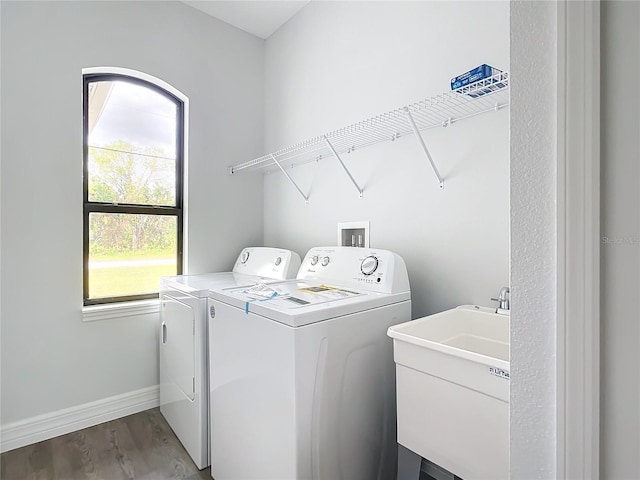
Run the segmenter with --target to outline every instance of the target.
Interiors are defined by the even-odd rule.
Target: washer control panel
[[[391,293],[397,291],[404,291],[409,289],[408,278],[404,262],[400,256],[387,250],[350,247],[314,247],[308,252],[303,261],[297,277],[300,280],[314,281],[335,286],[354,287],[384,293]]]

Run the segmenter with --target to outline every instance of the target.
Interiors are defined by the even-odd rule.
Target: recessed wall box
[[[338,223],[338,246],[344,246],[362,247],[366,248],[370,247],[369,228],[370,221],[360,221],[356,222],[344,222]]]

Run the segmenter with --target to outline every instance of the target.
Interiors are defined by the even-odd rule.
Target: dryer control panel
[[[341,247],[315,247],[309,250],[302,262],[297,278],[301,280],[313,281],[337,286],[357,288],[382,293],[396,293],[410,290],[406,266],[402,258],[397,254],[387,250],[367,248]]]
[[[283,249],[267,247],[247,247],[241,251],[236,261],[233,272],[281,280],[291,279],[295,277],[299,269],[301,263],[299,255],[295,252]]]

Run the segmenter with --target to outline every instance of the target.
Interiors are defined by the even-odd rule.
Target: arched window
[[[184,101],[171,92],[146,78],[116,73],[88,73],[83,75],[84,109],[83,195],[84,305],[157,298],[160,276],[181,274],[183,249],[183,200],[185,116]]]

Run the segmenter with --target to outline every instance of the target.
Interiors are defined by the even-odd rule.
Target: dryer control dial
[[[249,251],[243,251],[240,259],[241,263],[244,264],[248,261],[250,255]]]
[[[323,267],[328,265],[330,261],[330,257],[326,256],[324,257],[323,258],[321,263]]]
[[[361,272],[365,275],[369,275],[373,274],[376,270],[379,264],[378,259],[372,255],[365,257],[361,263]]]
[[[319,259],[320,258],[316,255],[314,255],[313,257],[312,255],[310,262],[312,266],[314,266],[318,263]]]
[[[279,266],[280,265],[282,260],[281,257],[277,257],[274,262],[276,266]]]

